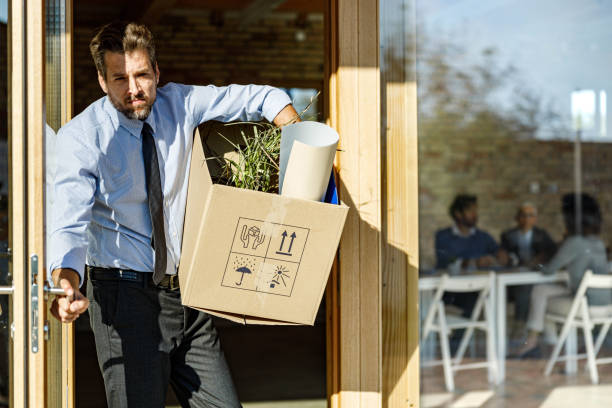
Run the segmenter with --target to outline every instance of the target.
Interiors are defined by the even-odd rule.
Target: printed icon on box
[[[261,266],[261,270],[256,272],[256,291],[261,292],[285,296],[291,296],[296,281],[298,269],[298,264],[294,262],[277,260],[266,260]]]
[[[292,250],[294,241],[297,236],[295,232],[293,232],[289,237],[286,229],[281,235],[282,237],[279,249],[276,252],[277,254],[291,256],[292,254]],[[286,252],[284,249],[285,249],[285,244],[287,244]]]
[[[230,284],[231,286],[244,287],[249,274],[252,277],[256,270],[256,266],[258,262],[257,258],[251,256],[247,256],[236,254],[228,267],[230,275],[224,279],[224,284]],[[247,286],[251,285],[253,283],[248,283]]]
[[[243,225],[240,238],[243,244],[243,248],[247,248],[252,244],[251,248],[254,250],[262,244],[265,240],[265,234],[261,233],[260,229],[255,226],[248,227],[247,225]]]
[[[274,271],[275,272],[273,277],[271,281],[270,282],[270,288],[274,288],[282,283],[283,287],[287,287],[287,284],[286,279],[290,279],[292,277],[288,274],[289,270],[287,268],[281,265],[276,265]]]

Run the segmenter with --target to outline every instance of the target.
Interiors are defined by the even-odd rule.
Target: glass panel
[[[9,172],[8,142],[9,138],[8,89],[9,73],[9,13],[7,0],[0,0],[0,286],[10,286],[12,282],[10,275],[8,254],[9,242],[9,214],[8,210]],[[9,401],[10,380],[10,316],[12,312],[9,308],[9,295],[0,295],[0,406],[8,405]]]
[[[8,208],[9,202],[9,159],[8,155],[9,125],[8,93],[9,69],[9,13],[7,0],[0,0],[0,286],[9,286],[13,283],[10,275],[8,254],[9,242],[9,225],[10,221]],[[9,401],[10,380],[10,316],[12,312],[9,308],[9,295],[0,293],[0,406],[8,405]]]
[[[66,106],[65,90],[67,86],[65,76],[66,69],[64,35],[66,28],[65,17],[66,13],[64,0],[46,0],[45,47],[45,73],[46,77],[45,88],[46,123],[45,138],[46,184],[45,190],[46,199],[47,222],[49,218],[49,211],[53,203],[53,191],[51,187],[51,183],[57,158],[54,152],[54,145],[56,133],[61,126]],[[54,318],[49,317],[49,340],[47,344],[47,403],[51,406],[61,406],[63,393],[67,398],[69,390],[62,390],[62,354],[69,352],[66,348],[67,342],[62,343],[62,324]],[[50,227],[45,230],[50,234]]]
[[[491,270],[499,291],[492,291],[480,309],[476,293],[459,289],[445,290],[441,306],[422,326],[433,329],[421,342],[422,372],[422,397],[424,406],[562,406],[588,405],[583,398],[587,391],[596,395],[606,392],[603,387],[589,388],[596,370],[602,383],[612,379],[609,365],[589,371],[583,369],[584,359],[577,365],[557,363],[549,377],[543,371],[558,341],[558,335],[585,271],[609,273],[607,249],[612,239],[612,219],[607,212],[611,207],[609,158],[612,153],[612,135],[607,129],[607,92],[612,84],[607,71],[612,56],[609,40],[612,6],[606,2],[492,0],[487,2],[468,0],[417,0],[417,60],[419,144],[421,311],[426,320],[443,272],[458,281],[476,283]],[[491,363],[489,373],[486,367],[448,371],[446,377],[442,365],[431,366],[435,360],[443,360],[445,336],[437,333],[442,312],[449,322],[462,323],[466,319],[485,319],[484,308],[489,312],[491,343],[484,331],[454,330],[448,338],[451,356],[465,351],[462,363]],[[588,293],[588,304],[611,304],[610,288]],[[589,339],[580,332],[569,353],[589,349]],[[604,333],[598,357],[612,354],[612,339]],[[565,271],[570,275],[567,283],[557,271]],[[592,332],[595,336],[605,331],[599,326]],[[559,320],[544,319],[555,312]],[[469,341],[461,348],[463,334]],[[496,380],[505,387],[495,388]]]

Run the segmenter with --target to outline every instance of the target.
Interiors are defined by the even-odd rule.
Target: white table
[[[499,383],[503,382],[505,378],[505,363],[507,348],[506,328],[507,320],[506,310],[507,302],[507,287],[515,285],[567,282],[569,276],[564,272],[550,275],[546,275],[540,272],[530,271],[507,272],[503,271],[496,274],[496,291],[497,343],[499,367],[498,378]],[[576,343],[576,338],[575,334],[568,339],[567,350],[568,354],[575,353]],[[576,360],[568,360],[566,367],[566,372],[571,373],[576,373]]]

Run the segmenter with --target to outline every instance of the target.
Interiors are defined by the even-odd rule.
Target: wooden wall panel
[[[341,198],[351,207],[341,242],[338,274],[339,340],[338,350],[332,348],[331,365],[339,364],[338,385],[330,400],[330,407],[417,407],[419,403],[418,320],[418,189],[416,106],[416,82],[414,74],[414,0],[334,0],[330,11],[331,69],[329,73],[331,125],[338,129],[341,138],[338,159]]]
[[[332,68],[330,78],[330,120],[341,136],[338,159],[340,197],[351,208],[345,227],[340,247],[339,276],[339,346],[338,353],[339,375],[337,401],[332,399],[332,404],[343,407],[376,407],[381,405],[381,377],[380,238],[381,219],[380,206],[380,103],[379,94],[380,74],[378,66],[378,0],[333,0],[332,5]]]

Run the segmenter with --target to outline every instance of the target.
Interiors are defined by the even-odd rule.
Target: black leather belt
[[[179,280],[177,274],[171,275],[166,275],[158,285],[155,285],[152,280],[152,273],[148,272],[144,272],[115,268],[108,268],[96,267],[87,265],[86,269],[88,273],[89,279],[103,281],[115,281],[117,280],[141,283],[145,287],[157,287],[162,289],[173,290],[179,289]]]

